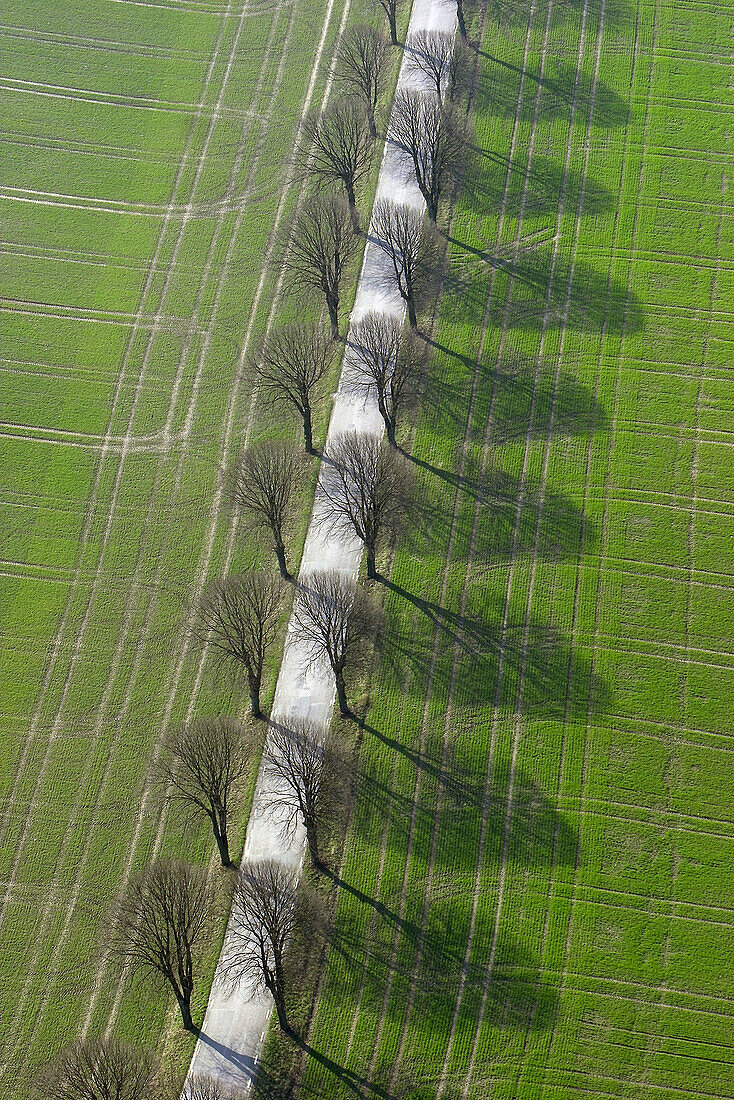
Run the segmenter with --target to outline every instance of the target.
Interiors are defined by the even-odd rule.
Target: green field
[[[258,551],[221,503],[221,472],[249,438],[300,430],[261,410],[242,357],[269,321],[292,314],[269,258],[276,230],[289,224],[301,188],[290,183],[286,165],[304,103],[322,104],[339,31],[368,10],[362,0],[200,0],[123,4],[116,0],[10,0],[5,7],[2,221],[4,259],[0,502],[3,510],[0,820],[0,1097],[15,1100],[26,1094],[29,1072],[69,1038],[110,1029],[156,1048],[177,1070],[186,1066],[192,1047],[167,996],[118,979],[103,950],[101,920],[121,882],[158,852],[209,862],[212,837],[165,814],[149,788],[149,767],[166,728],[192,714],[235,713],[242,707],[242,689],[223,679],[187,636],[191,604],[207,580],[257,561]],[[196,1015],[201,1019],[219,942],[212,942],[196,995]],[[323,439],[329,408],[324,400],[317,431]],[[246,814],[242,806],[236,834],[241,842]],[[274,653],[268,690],[272,691],[278,656]],[[311,502],[304,495],[303,528]]]
[[[428,527],[403,538],[391,566],[385,663],[375,681],[361,741],[359,790],[336,894],[335,927],[304,1054],[304,1096],[409,1100],[563,1100],[583,1096],[653,1100],[734,1096],[732,931],[734,862],[732,501],[732,367],[731,128],[724,7],[649,0],[534,0],[528,5],[490,4],[484,20],[472,116],[481,153],[475,186],[457,205],[451,228],[451,270],[436,328],[433,379],[409,446],[433,513]],[[286,1047],[268,1051],[273,1067]]]

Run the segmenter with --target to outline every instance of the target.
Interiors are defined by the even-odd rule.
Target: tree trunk
[[[303,414],[303,424],[305,448],[308,454],[316,454],[313,447],[312,428],[312,421],[310,408],[307,407]]]
[[[463,5],[460,0],[457,6],[457,16],[458,26],[461,37],[465,40],[467,36],[465,20],[463,9]]]
[[[291,581],[292,577],[287,568],[285,553],[285,546],[281,543],[276,543],[275,547],[275,551],[281,577],[287,581]]]
[[[337,698],[341,716],[346,717],[351,717],[351,712],[348,704],[342,671],[337,671],[335,675]]]
[[[274,961],[274,970],[271,977],[271,981],[267,983],[274,1001],[279,1024],[281,1028],[285,1033],[290,1035],[294,1034],[293,1030],[288,1020],[285,997],[285,985],[282,972],[282,962],[276,953]]]
[[[184,1029],[195,1034],[197,1033],[197,1029],[194,1025],[190,1009],[190,991],[180,991],[174,985],[174,991],[180,1010]]]
[[[251,711],[252,715],[255,719],[259,719],[263,717],[260,705],[259,693],[260,689],[260,676],[251,674],[248,676]]]
[[[331,326],[331,334],[334,340],[339,340],[338,304],[338,299],[335,303],[331,295],[327,295],[327,306],[329,314]]]
[[[353,183],[349,180],[345,180],[345,186],[354,233],[358,234],[360,230],[360,224],[359,215],[356,204],[356,200]]]
[[[417,184],[426,204],[428,216],[431,223],[435,224],[437,217],[437,204],[429,187],[424,182],[424,178],[421,173],[418,165],[414,158],[414,166]]]
[[[375,104],[370,101],[366,102],[368,125],[370,135],[373,139],[377,139],[377,134],[375,114]]]
[[[417,319],[414,299],[412,293],[409,293],[406,297],[408,316],[410,326],[413,331],[417,331]]]
[[[283,996],[280,992],[276,991],[273,995],[279,1025],[282,1031],[289,1035],[293,1035],[293,1030],[289,1022]]]
[[[376,568],[375,553],[374,546],[366,545],[366,559],[367,577],[370,579],[377,579],[379,575]]]
[[[223,813],[220,810],[219,821],[213,820],[213,830],[219,853],[222,867],[228,867],[232,866],[229,850],[226,826],[226,820]]]
[[[383,396],[378,396],[378,407],[384,423],[389,444],[396,447],[395,430],[395,419],[389,412]]]
[[[307,844],[312,863],[316,869],[321,869],[325,866],[319,852],[317,830],[313,821],[306,822]]]
[[[389,25],[392,45],[395,46],[399,45],[397,34],[397,29],[396,16],[394,11],[388,12]]]

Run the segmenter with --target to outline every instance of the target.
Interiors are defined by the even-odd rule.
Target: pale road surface
[[[213,1076],[225,1089],[249,1090],[270,1020],[273,1005],[270,996],[256,996],[246,984],[231,993],[215,976],[207,1010],[189,1071],[188,1082],[200,1076]],[[307,668],[304,654],[293,639],[289,625],[271,719],[285,725],[294,717],[307,718],[327,726],[331,720],[335,694],[332,672],[326,667]],[[244,859],[272,858],[299,869],[304,855],[304,837],[300,834],[290,840],[283,838],[277,822],[267,810],[270,777],[259,774],[246,836]],[[333,568],[356,580],[363,550],[361,542],[330,533],[320,521],[319,487],[305,544],[299,576],[301,582],[315,569]],[[397,291],[385,286],[385,274],[389,272],[387,256],[373,243],[368,240],[350,324],[355,325],[367,311],[376,309],[402,316],[405,306]],[[354,396],[350,382],[349,353],[347,349],[329,425],[326,447],[335,435],[346,430],[383,434],[383,424],[375,402]],[[404,154],[390,143],[386,143],[377,186],[376,199],[386,198],[424,209],[424,202],[413,179],[411,167]],[[456,6],[454,0],[414,0],[408,34],[426,30],[456,31]],[[405,57],[399,74],[398,88],[427,87],[420,75],[412,71]],[[226,931],[222,955],[226,955],[234,914]]]

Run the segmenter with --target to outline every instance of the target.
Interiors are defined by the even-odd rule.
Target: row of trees
[[[401,90],[395,98],[387,137],[404,149],[427,208],[428,222],[411,207],[383,200],[375,205],[372,221],[373,238],[389,259],[387,277],[405,302],[408,325],[391,316],[370,312],[353,331],[348,385],[376,398],[387,438],[348,432],[336,437],[328,447],[320,487],[320,521],[363,541],[369,578],[377,578],[377,552],[395,536],[414,499],[407,463],[396,443],[399,424],[419,395],[427,365],[426,345],[416,334],[422,297],[434,277],[439,247],[436,222],[444,196],[459,173],[467,134],[454,105],[466,83],[467,50],[450,35],[425,31],[405,43],[410,64],[428,78],[436,94]],[[336,75],[346,94],[305,120],[294,166],[316,189],[303,203],[279,254],[291,288],[320,292],[329,315],[332,340],[316,324],[296,323],[270,333],[250,362],[263,394],[273,405],[291,408],[301,421],[305,454],[314,455],[313,419],[335,356],[342,282],[359,241],[358,193],[371,168],[389,54],[388,40],[373,26],[351,29],[340,44]],[[300,493],[308,473],[302,450],[287,443],[266,442],[247,448],[227,480],[227,497],[253,528],[266,532],[278,565],[278,576],[253,571],[220,579],[209,586],[194,610],[194,634],[224,662],[241,671],[247,681],[252,719],[262,719],[260,693],[266,662],[284,615],[290,573],[288,560]],[[131,879],[113,907],[106,926],[106,948],[130,971],[167,984],[176,998],[184,1028],[195,1032],[191,1011],[196,954],[207,934],[215,899],[205,871],[181,861],[156,860]],[[226,982],[244,981],[271,993],[281,1028],[291,1031],[287,1009],[288,945],[299,930],[313,929],[319,918],[313,894],[299,886],[295,872],[281,864],[264,859],[238,869],[233,904],[236,915],[222,968]],[[257,740],[252,722],[214,716],[187,724],[170,734],[155,775],[163,799],[177,809],[208,819],[222,866],[232,868],[228,831],[231,807],[257,759]],[[310,722],[291,722],[288,728],[272,724],[262,765],[271,773],[271,809],[286,835],[303,826],[310,860],[317,872],[325,869],[322,832],[343,798],[350,769],[331,733]],[[316,571],[300,584],[292,613],[293,630],[309,661],[325,664],[333,674],[340,714],[350,716],[348,683],[366,665],[381,628],[381,610],[370,594],[335,571]],[[151,1056],[116,1040],[92,1039],[70,1044],[39,1075],[35,1095],[46,1100],[156,1100],[174,1095]],[[214,1081],[200,1079],[187,1085],[187,1100],[219,1100],[225,1095]],[[374,0],[387,16],[391,42],[396,45],[400,0]],[[459,31],[465,39],[468,0],[458,3]]]

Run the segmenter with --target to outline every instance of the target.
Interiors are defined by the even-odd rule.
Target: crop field
[[[298,194],[286,166],[304,108],[323,104],[339,31],[367,10],[359,0],[54,0],[9,0],[4,9],[2,244],[4,254],[0,500],[3,508],[0,820],[0,1097],[15,1100],[26,1093],[29,1073],[68,1039],[109,1029],[162,1051],[175,1070],[186,1066],[192,1047],[167,996],[118,978],[103,949],[102,918],[121,883],[159,851],[207,863],[212,857],[211,835],[165,814],[151,791],[148,772],[167,727],[195,714],[238,713],[242,689],[221,678],[187,633],[192,604],[208,580],[251,564],[259,554],[222,503],[222,471],[251,437],[287,433],[292,427],[260,411],[246,367],[246,352],[271,319],[289,317],[276,268],[268,266],[277,232],[290,222]],[[206,1004],[207,980],[194,991],[198,1020]],[[205,968],[210,980],[219,945],[212,942]],[[324,437],[327,403],[319,410],[318,437]],[[243,806],[236,829],[241,844],[246,814]]]
[[[482,43],[472,113],[481,156],[451,223],[451,268],[437,324],[431,382],[409,448],[431,509],[430,524],[401,537],[384,591],[391,624],[361,734],[358,795],[336,888],[335,927],[303,1058],[305,1096],[407,1100],[568,1100],[573,1097],[673,1100],[734,1097],[732,933],[734,893],[732,492],[732,317],[734,258],[730,245],[731,112],[724,8],[715,5],[649,0],[499,0],[473,28]],[[273,1067],[286,1048],[268,1050]]]

